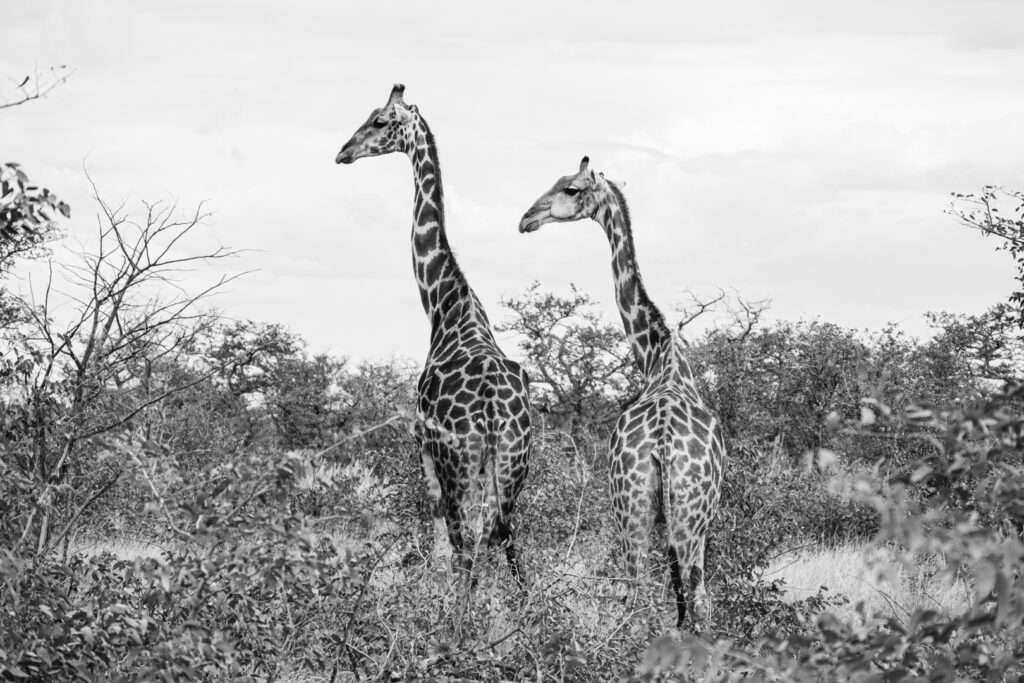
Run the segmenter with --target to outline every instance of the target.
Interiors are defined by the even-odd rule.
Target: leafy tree
[[[957,370],[979,389],[986,383],[995,384],[988,389],[994,389],[1007,380],[1024,376],[1024,337],[1020,330],[1016,313],[1010,304],[1002,303],[996,305],[979,315],[952,314],[943,312],[926,314],[929,322],[937,332],[933,344],[936,349],[946,350],[951,359],[961,365]],[[956,376],[953,371],[946,375],[951,379]]]
[[[0,165],[0,275],[8,270],[17,257],[37,257],[45,253],[45,244],[57,238],[60,233],[55,221],[55,215],[59,213],[66,218],[70,217],[70,208],[47,189],[31,185],[27,175],[23,172],[18,164],[10,163]]]
[[[954,201],[949,213],[959,219],[963,226],[979,231],[985,236],[994,236],[1000,240],[997,250],[1007,251],[1016,264],[1018,287],[1009,295],[1009,303],[1014,307],[1018,323],[1024,328],[1024,192],[1007,190],[1002,187],[987,185],[977,194],[967,194],[953,193]]]
[[[522,295],[502,300],[502,305],[516,315],[512,320],[497,327],[499,331],[516,333],[525,358],[534,403],[541,410],[555,415],[574,437],[586,431],[596,431],[603,435],[609,424],[617,418],[623,405],[636,396],[641,386],[632,355],[619,324],[608,323],[593,309],[593,300],[573,287],[571,296],[565,297],[542,291],[538,282],[534,282]]]
[[[47,189],[32,184],[18,163],[0,163],[0,280],[18,258],[33,258],[47,254],[46,245],[61,236],[56,221],[57,214],[70,218],[70,207]],[[66,81],[70,74],[64,66],[51,68],[48,74],[33,73],[16,82],[14,95],[5,97],[0,91],[0,110],[19,106],[43,97],[56,87]],[[21,322],[25,313],[4,288],[0,285],[0,329]]]
[[[249,401],[271,421],[278,442],[286,448],[323,447],[348,421],[349,398],[342,386],[346,361],[321,354],[311,356],[305,351],[306,343],[300,336],[289,331],[282,325],[241,321],[221,330],[221,338],[209,351],[210,358],[223,368],[222,375],[232,393]]]
[[[185,256],[174,251],[205,218],[201,210],[180,216],[174,205],[145,204],[145,219],[136,222],[121,208],[113,208],[99,199],[102,216],[95,252],[82,254],[64,269],[66,300],[60,300],[49,282],[40,299],[21,298],[29,318],[23,327],[3,330],[9,344],[2,375],[8,382],[1,400],[8,446],[0,453],[8,467],[15,466],[31,483],[31,496],[5,500],[6,512],[21,520],[22,530],[11,546],[17,549],[34,537],[36,552],[42,555],[70,534],[80,515],[133,470],[121,462],[101,459],[104,451],[96,439],[126,432],[144,437],[153,408],[200,379],[181,385],[166,384],[153,370],[161,363],[187,353],[195,336],[210,324],[211,315],[199,309],[205,297],[234,278],[226,276],[199,292],[189,293],[170,283],[174,274],[195,265],[228,258],[236,253],[224,248]]]

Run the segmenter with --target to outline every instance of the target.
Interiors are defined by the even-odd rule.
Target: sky
[[[5,161],[14,161],[72,206],[72,220],[63,225],[74,242],[88,244],[97,226],[86,169],[108,202],[177,201],[184,210],[204,201],[212,216],[190,249],[215,243],[246,250],[226,268],[252,272],[229,286],[214,302],[228,317],[286,324],[319,349],[358,358],[425,357],[429,330],[411,273],[412,172],[406,156],[392,155],[336,167],[333,157],[397,81],[436,133],[443,174],[449,241],[494,322],[506,317],[499,300],[522,293],[534,280],[559,293],[576,283],[616,322],[607,240],[595,222],[550,225],[529,236],[517,233],[519,217],[558,177],[575,171],[583,154],[610,179],[625,183],[641,270],[652,298],[669,314],[686,292],[734,288],[750,299],[771,298],[773,319],[818,318],[860,329],[897,321],[914,333],[925,333],[925,311],[980,312],[1009,294],[1014,266],[993,241],[959,226],[947,212],[951,192],[972,192],[989,183],[1024,190],[1024,3],[1007,0],[866,0],[856,3],[784,2],[641,3],[635,11],[613,2],[387,3],[192,1],[162,2],[40,0],[6,6],[0,29],[0,97],[32,69],[67,63],[74,74],[43,100],[0,112],[0,148]],[[515,339],[498,335],[507,352],[516,357]]]

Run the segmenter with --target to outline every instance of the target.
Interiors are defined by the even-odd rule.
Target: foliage
[[[5,584],[0,613],[0,657],[7,677],[28,680],[251,680],[278,676],[284,662],[293,661],[310,668],[325,668],[345,646],[334,619],[366,585],[359,556],[315,540],[306,518],[281,511],[286,494],[309,465],[308,459],[289,455],[268,464],[241,460],[208,468],[202,477],[178,490],[174,499],[168,501],[154,483],[157,471],[168,467],[159,454],[131,444],[119,444],[120,454],[131,458],[155,495],[149,514],[165,517],[165,550],[158,556],[124,560],[108,555],[71,557],[67,562],[41,556],[31,560],[3,549],[0,572]]]
[[[45,253],[45,244],[57,238],[60,234],[54,219],[57,213],[70,218],[70,208],[49,190],[30,183],[28,176],[16,162],[0,163],[0,276],[9,269],[13,261],[19,257],[34,257]],[[46,96],[49,92],[66,81],[71,74],[65,66],[50,67],[49,72],[29,74],[15,83],[16,94],[9,97],[0,92],[0,110],[19,106]],[[12,318],[0,316],[0,323],[5,324]]]
[[[37,256],[44,253],[44,245],[59,236],[59,230],[55,222],[56,213],[70,218],[70,208],[49,190],[31,184],[28,177],[17,163],[0,163],[0,273],[7,271],[16,258]]]
[[[505,299],[501,303],[516,315],[497,330],[517,333],[529,376],[532,402],[537,409],[553,418],[570,436],[577,451],[584,450],[592,459],[601,451],[588,448],[594,434],[602,442],[622,408],[639,393],[641,380],[630,349],[620,326],[606,322],[600,315],[592,310],[594,300],[572,287],[572,296],[564,297],[542,291],[535,281],[521,296]]]
[[[1009,302],[1014,308],[1019,326],[1024,326],[1024,192],[1006,190],[1000,187],[987,185],[977,194],[953,193],[954,201],[949,213],[958,218],[963,226],[980,231],[983,235],[994,236],[1001,241],[996,249],[1008,252],[1017,268],[1016,278],[1018,285],[1009,296]]]
[[[763,303],[732,305],[725,322],[686,342],[703,391],[723,418],[730,440],[721,508],[711,532],[706,567],[714,620],[703,634],[667,633],[675,615],[658,538],[649,574],[637,584],[619,575],[617,534],[607,488],[607,424],[638,386],[620,329],[594,314],[586,294],[556,297],[535,286],[505,304],[517,316],[502,329],[520,334],[538,402],[531,467],[514,522],[527,581],[515,586],[498,552],[481,549],[470,581],[457,580],[428,546],[427,506],[415,439],[415,364],[401,361],[354,363],[309,351],[301,337],[280,325],[244,321],[227,324],[197,307],[203,296],[167,287],[166,269],[219,260],[230,252],[178,257],[168,246],[186,239],[201,217],[150,204],[139,221],[101,204],[104,218],[98,249],[64,266],[81,295],[58,316],[52,298],[21,300],[24,323],[2,329],[0,380],[0,676],[6,680],[521,680],[974,680],[1017,680],[1024,628],[1023,386],[1015,381],[1024,353],[1013,306],[1003,304],[978,315],[930,314],[935,334],[922,342],[891,326],[869,335],[820,321],[760,323]],[[790,600],[765,571],[773,559],[799,545],[852,537],[872,538],[909,565],[938,565],[950,579],[971,582],[976,600],[964,610],[939,609],[841,618],[831,612],[845,600],[823,588],[805,600]],[[152,550],[130,557],[88,550],[87,540],[139,533]],[[715,305],[714,300],[691,305],[680,330]]]
[[[940,411],[914,406],[898,413],[876,398],[865,399],[865,407],[881,421],[928,428],[934,433],[932,450],[916,462],[912,473],[883,477],[861,474],[849,481],[859,499],[873,507],[881,521],[877,545],[898,548],[904,564],[914,567],[922,556],[940,558],[947,579],[969,578],[973,584],[975,603],[959,613],[920,607],[904,618],[863,613],[861,623],[847,623],[826,612],[819,618],[812,634],[773,635],[763,641],[771,648],[752,650],[737,649],[731,643],[687,641],[680,646],[658,642],[646,675],[668,670],[685,671],[695,662],[717,661],[718,673],[704,680],[731,681],[744,674],[766,680],[824,681],[863,680],[1017,680],[1023,675],[1024,585],[1019,569],[1024,557],[1024,440],[1024,420],[1018,411],[1024,386],[1015,382],[966,410]]]
[[[127,473],[116,462],[104,461],[91,439],[126,430],[144,440],[152,437],[150,409],[186,387],[165,384],[153,367],[187,353],[191,340],[209,324],[209,316],[197,308],[205,296],[234,278],[224,277],[198,293],[190,294],[178,287],[167,287],[173,274],[196,264],[224,259],[235,253],[223,248],[193,255],[179,255],[173,250],[204,218],[200,211],[179,218],[173,206],[145,204],[145,220],[135,222],[121,209],[114,209],[100,201],[103,216],[95,254],[85,253],[65,269],[64,303],[48,285],[41,301],[24,298],[21,303],[29,318],[22,327],[2,330],[9,347],[4,355],[6,390],[0,398],[5,438],[12,443],[4,456],[5,464],[34,479],[33,501],[20,511],[26,527],[15,548],[31,540],[40,555],[68,536],[79,517]],[[61,303],[70,305],[57,322],[55,311]],[[153,292],[162,287],[173,293]]]

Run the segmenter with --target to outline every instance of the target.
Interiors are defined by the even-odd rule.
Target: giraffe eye
[[[571,187],[566,187],[563,191],[567,196],[572,197],[577,195],[581,191],[577,188]]]
[[[387,125],[387,121],[379,118],[374,120],[373,125],[376,128],[383,128]]]

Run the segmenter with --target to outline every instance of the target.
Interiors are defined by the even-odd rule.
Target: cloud
[[[498,9],[467,4],[439,7],[404,2],[353,7],[311,2],[292,12],[271,1],[145,5],[98,1],[20,3],[0,28],[0,73],[18,73],[33,64],[68,63],[78,71],[46,101],[0,114],[5,153],[72,204],[75,231],[89,235],[94,208],[81,169],[85,158],[105,197],[176,197],[187,207],[207,198],[214,212],[210,233],[226,245],[253,249],[238,266],[261,268],[224,295],[220,305],[232,315],[285,322],[314,342],[360,354],[423,356],[427,329],[410,271],[411,170],[399,155],[335,167],[334,153],[397,81],[403,81],[438,136],[446,189],[451,243],[493,318],[500,317],[499,299],[538,279],[555,290],[576,282],[614,319],[607,243],[595,224],[557,225],[524,237],[514,229],[522,212],[559,176],[573,170],[584,153],[612,178],[627,181],[641,265],[652,292],[666,309],[686,286],[734,285],[753,296],[773,296],[778,316],[816,315],[864,326],[934,308],[978,310],[1004,294],[1012,275],[1004,256],[942,214],[949,193],[1021,178],[1024,148],[1017,130],[1024,106],[1013,80],[1024,66],[1019,3],[869,2],[826,8],[809,0],[731,5],[652,3],[640,11],[607,4],[526,2]]]

